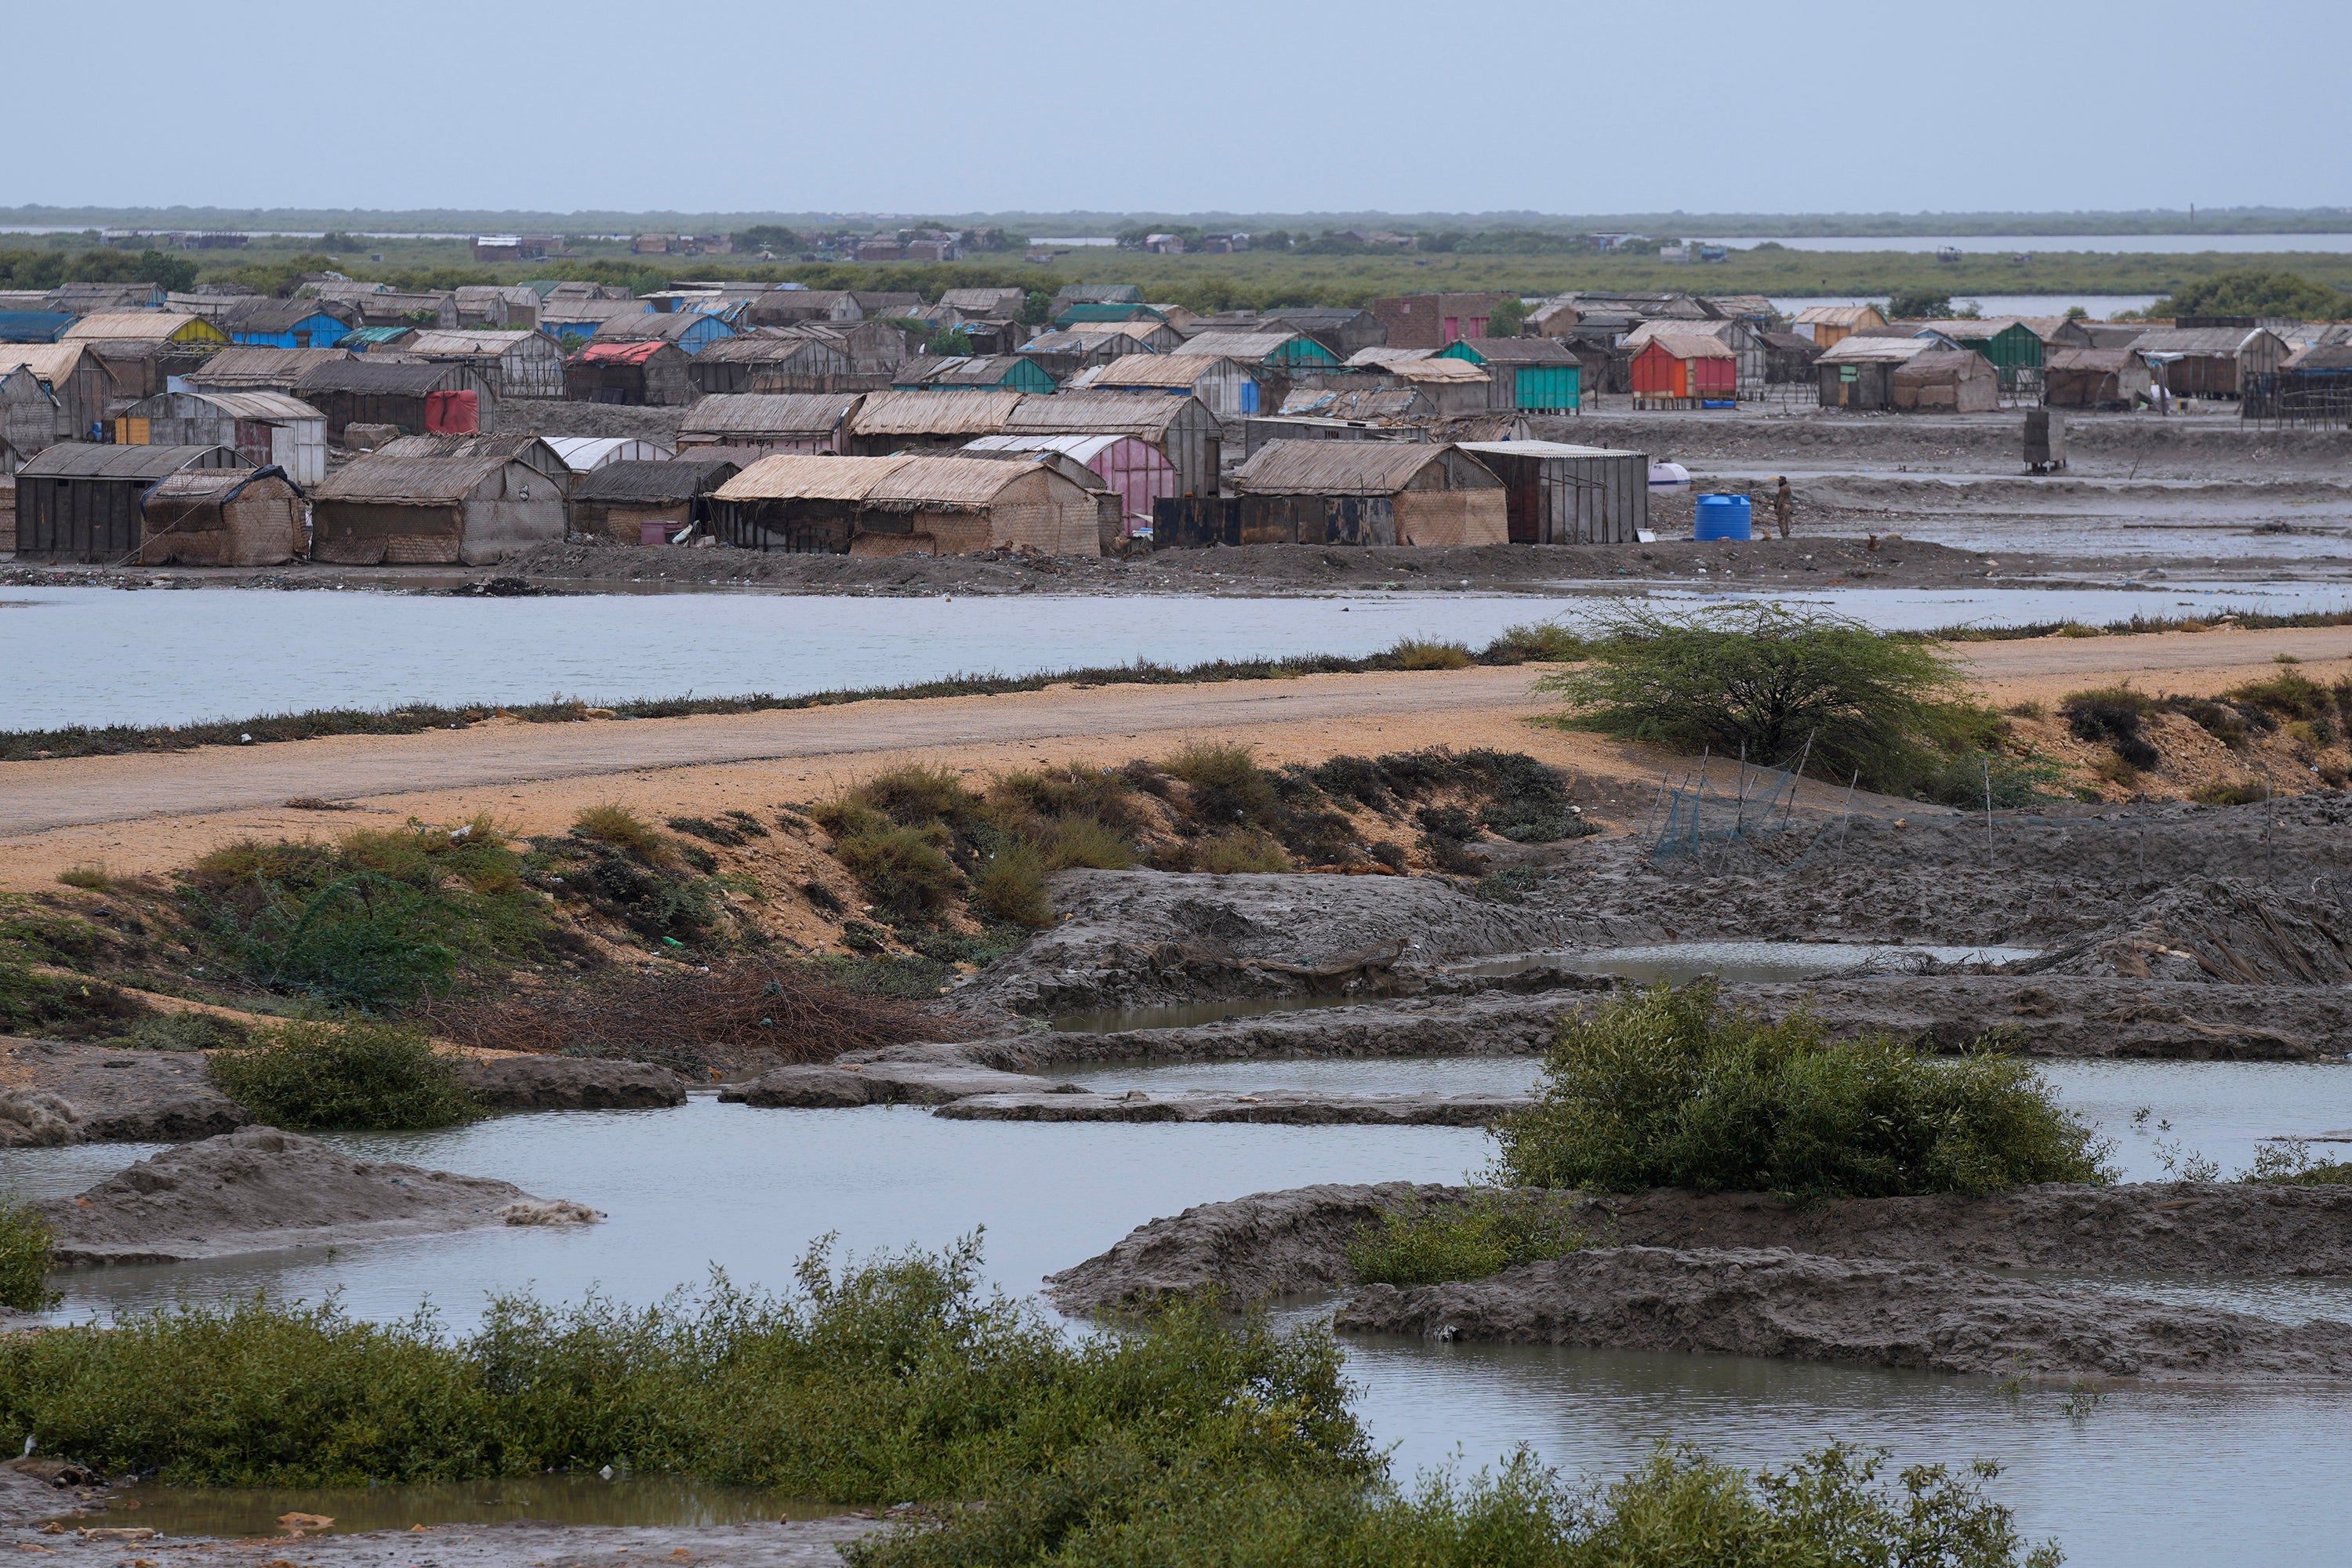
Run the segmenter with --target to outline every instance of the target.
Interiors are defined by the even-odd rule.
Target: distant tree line
[[[199,272],[196,261],[152,249],[134,254],[123,250],[94,249],[77,253],[53,249],[0,249],[0,288],[15,289],[47,289],[68,282],[147,282],[162,284],[167,290],[184,291],[193,287]]]

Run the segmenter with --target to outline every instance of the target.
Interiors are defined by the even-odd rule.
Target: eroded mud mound
[[[213,1087],[205,1076],[205,1059],[198,1053],[162,1052],[44,1041],[0,1040],[0,1148],[106,1142],[179,1142],[226,1132],[252,1121],[250,1113]]]
[[[2090,1287],[2010,1278],[1938,1263],[1832,1258],[1779,1248],[1692,1249],[1620,1246],[1513,1268],[1484,1279],[1413,1288],[1366,1286],[1339,1312],[1336,1327],[1349,1331],[1863,1363],[1955,1373],[2250,1379],[2352,1377],[2352,1324],[2322,1320],[2294,1325],[2213,1309],[2155,1303]]]
[[[2170,1183],[2030,1187],[1989,1197],[1941,1196],[1837,1201],[1803,1207],[1756,1194],[1701,1194],[1671,1189],[1579,1198],[1575,1215],[1602,1244],[1674,1248],[1790,1248],[1824,1256],[2126,1275],[2352,1276],[2352,1187]],[[1049,1278],[1047,1288],[1064,1311],[1081,1314],[1163,1294],[1216,1286],[1236,1305],[1265,1297],[1329,1291],[1358,1283],[1345,1251],[1361,1226],[1400,1203],[1458,1204],[1466,1188],[1398,1184],[1306,1186],[1195,1207],[1139,1227],[1104,1254]]]
[[[2147,900],[2114,926],[2087,942],[2008,967],[2007,973],[2099,976],[2256,985],[2345,985],[2352,983],[2352,913],[2333,899],[2305,898],[2243,881],[2199,877]]]
[[[483,1225],[583,1223],[598,1215],[581,1205],[535,1197],[509,1183],[396,1163],[355,1161],[318,1141],[257,1125],[163,1152],[74,1196],[37,1205],[58,1233],[54,1255],[61,1266],[176,1261],[449,1231]]]

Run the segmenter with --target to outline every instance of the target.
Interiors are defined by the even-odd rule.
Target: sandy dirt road
[[[1442,744],[1522,749],[1585,777],[1603,804],[1643,801],[1669,761],[1653,751],[1528,724],[1542,710],[1524,667],[1172,687],[1060,688],[997,697],[875,702],[761,714],[548,725],[503,722],[422,736],[337,738],[256,747],[0,764],[0,887],[42,887],[66,866],[99,858],[121,874],[169,869],[231,837],[324,832],[367,819],[458,820],[483,810],[519,832],[557,830],[584,805],[617,798],[653,816],[759,809],[808,800],[899,761],[917,760],[977,773],[1075,758],[1100,764],[1168,752],[1193,739],[1248,741],[1274,763]],[[2210,693],[2272,671],[2283,652],[2323,681],[2351,673],[2352,627],[2304,631],[2223,632],[1968,644],[1958,649],[1979,688],[1994,701],[2053,700],[2070,691],[2126,679],[2144,690]],[[282,803],[307,796],[350,805],[349,814],[286,809]]]

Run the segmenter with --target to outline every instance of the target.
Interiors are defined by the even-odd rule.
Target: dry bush
[[[1476,658],[1466,646],[1455,641],[1407,638],[1399,640],[1390,650],[1390,656],[1396,660],[1399,668],[1410,671],[1462,669],[1476,663]]]
[[[573,820],[571,830],[574,837],[611,846],[649,864],[662,863],[671,858],[672,848],[660,834],[627,806],[615,803],[609,803],[583,809]]]
[[[715,1055],[756,1052],[791,1063],[831,1061],[845,1052],[954,1037],[953,1025],[908,1002],[872,996],[829,983],[810,970],[742,959],[701,969],[615,970],[545,994],[434,1006],[427,1014],[435,1033],[466,1046],[541,1054],[610,1055],[698,1069]]]

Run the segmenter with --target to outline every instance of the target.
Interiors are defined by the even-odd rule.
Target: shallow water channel
[[[349,1152],[507,1178],[537,1194],[587,1201],[611,1216],[594,1228],[496,1230],[205,1265],[122,1268],[63,1275],[68,1317],[257,1289],[313,1298],[336,1289],[348,1311],[375,1319],[406,1315],[428,1297],[453,1330],[473,1325],[488,1291],[525,1289],[559,1300],[595,1290],[643,1301],[722,1266],[739,1282],[782,1287],[805,1247],[829,1232],[845,1252],[943,1244],[984,1226],[988,1272],[1012,1291],[1105,1248],[1139,1223],[1199,1203],[1318,1181],[1456,1180],[1486,1164],[1485,1135],[1461,1129],[989,1123],[939,1121],[918,1110],[758,1110],[699,1095],[679,1110],[525,1115],[443,1132],[334,1136]],[[2008,1396],[1983,1379],[1747,1360],[1381,1341],[1349,1346],[1364,1415],[1405,1474],[1454,1461],[1491,1463],[1522,1442],[1570,1468],[1623,1469],[1668,1434],[1745,1464],[1779,1461],[1834,1436],[1887,1446],[1898,1463],[1993,1458],[2011,1468],[1996,1488],[2032,1536],[2059,1535],[2077,1565],[2341,1560],[2335,1511],[2315,1500],[2352,1441],[2352,1391],[2202,1392],[2123,1390],[2079,1418],[2051,1388]],[[2163,1175],[2153,1144],[2164,1137],[2238,1168],[2260,1137],[2352,1125],[2352,1068],[2266,1064],[2050,1063],[2066,1098],[2114,1134],[2127,1175]],[[1289,1062],[1091,1068],[1069,1075],[1101,1087],[1302,1087],[1449,1090],[1530,1086],[1536,1064],[1522,1058]],[[562,1499],[499,1489],[374,1500],[409,1522],[445,1518],[579,1517],[600,1506],[636,1518],[716,1520],[752,1500],[695,1490],[608,1495],[570,1481]],[[2135,1288],[2283,1316],[2352,1315],[2351,1291],[2326,1281],[2146,1282]],[[74,1192],[152,1150],[118,1145],[0,1152],[0,1187],[42,1195]],[[361,1503],[216,1499],[219,1508],[360,1513]]]

